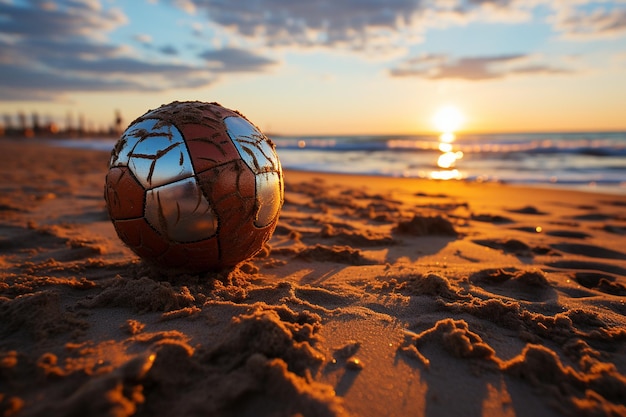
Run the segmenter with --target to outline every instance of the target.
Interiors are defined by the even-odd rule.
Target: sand
[[[626,196],[608,195],[502,185],[287,172],[285,204],[274,236],[259,255],[226,272],[197,275],[174,274],[149,268],[121,244],[106,214],[102,192],[108,153],[65,149],[6,140],[0,141],[0,414],[6,416],[349,416],[611,416],[626,415]]]

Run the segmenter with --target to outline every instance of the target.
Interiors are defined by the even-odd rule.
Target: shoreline
[[[275,233],[262,253],[227,271],[194,275],[155,270],[144,264],[118,239],[106,213],[102,194],[109,152],[35,146],[0,141],[0,413],[19,417],[53,415],[134,416],[251,415],[379,416],[431,415],[504,416],[617,415],[626,413],[626,214],[626,196],[484,183],[453,182],[285,170],[285,201]]]
[[[380,178],[393,181],[396,180],[403,180],[423,182],[442,186],[445,188],[448,183],[451,187],[454,183],[479,186],[483,185],[509,187],[515,188],[525,192],[533,190],[558,191],[577,193],[588,193],[594,195],[617,196],[626,196],[626,186],[622,187],[600,186],[591,186],[583,184],[557,184],[537,183],[533,184],[525,183],[514,183],[498,181],[483,181],[467,179],[454,179],[448,180],[432,179],[404,176],[392,176],[372,174],[363,174],[339,172],[311,171],[313,170],[286,168],[283,170],[288,173],[296,173],[310,176],[347,177],[354,177],[355,179],[372,178]],[[425,187],[430,189],[430,186]]]
[[[584,183],[532,182],[509,182],[497,180],[463,179],[453,179],[447,180],[423,178],[415,176],[409,176],[389,175],[373,173],[352,173],[329,171],[318,171],[296,168],[283,168],[288,172],[299,172],[311,174],[328,175],[349,175],[369,177],[380,177],[390,179],[411,179],[427,181],[431,181],[435,183],[452,183],[456,182],[478,184],[497,184],[514,187],[525,188],[555,190],[574,191],[596,194],[603,194],[621,196],[626,195],[626,182],[606,184],[598,184],[593,181]],[[110,153],[109,149],[100,149],[66,146],[67,143],[78,142],[93,142],[94,139],[103,139],[101,138],[89,138],[84,140],[78,139],[60,139],[65,143],[61,144],[50,143],[53,141],[58,141],[59,139],[36,139],[28,139],[30,144],[41,144],[54,147],[72,149]],[[25,143],[20,140],[13,138],[2,138],[10,143],[16,144]],[[106,138],[114,143],[117,139],[115,138]]]

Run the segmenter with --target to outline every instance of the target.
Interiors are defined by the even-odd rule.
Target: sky
[[[35,113],[62,124],[83,117],[91,127],[110,126],[118,109],[127,124],[150,109],[177,100],[215,101],[240,111],[265,132],[294,135],[361,134],[416,134],[436,131],[435,120],[441,108],[454,108],[462,117],[461,131],[490,132],[626,130],[626,0],[100,0],[0,0],[0,114]]]

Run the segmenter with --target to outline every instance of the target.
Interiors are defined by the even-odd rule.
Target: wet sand
[[[270,242],[258,256],[222,273],[176,274],[150,269],[119,241],[107,216],[102,194],[108,153],[57,148],[0,140],[0,414],[6,416],[88,415],[93,416],[293,416],[454,416],[626,416],[626,196],[620,196],[500,185],[295,172],[285,172],[286,196],[279,224]]]

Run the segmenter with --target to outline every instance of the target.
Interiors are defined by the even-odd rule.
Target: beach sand
[[[322,174],[287,171],[285,203],[274,236],[260,254],[229,271],[199,275],[172,274],[148,268],[120,242],[107,216],[102,192],[109,154],[4,140],[0,142],[0,414],[4,416],[409,416],[626,416],[626,196],[487,184]]]

